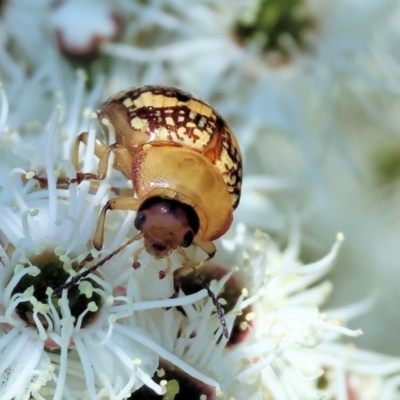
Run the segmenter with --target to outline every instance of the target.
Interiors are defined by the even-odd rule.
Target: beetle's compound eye
[[[138,213],[135,219],[134,224],[135,228],[139,230],[139,231],[142,230],[143,225],[146,219],[146,214],[142,212],[143,213]]]
[[[185,248],[188,247],[192,244],[194,237],[193,231],[192,230],[188,230],[185,234],[183,238],[182,248],[183,247]]]

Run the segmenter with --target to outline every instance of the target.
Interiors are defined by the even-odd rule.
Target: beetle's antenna
[[[207,292],[213,303],[216,308],[216,311],[219,319],[222,326],[224,336],[228,339],[229,337],[229,333],[224,315],[225,314],[223,309],[218,301],[217,297],[215,295],[211,290],[209,284],[203,280],[201,276],[197,271],[194,267],[194,269],[195,273],[205,289],[207,290]]]
[[[61,293],[62,291],[69,288],[73,285],[79,282],[79,281],[87,276],[113,257],[128,246],[135,241],[139,240],[143,237],[143,233],[140,232],[115,250],[109,254],[97,263],[91,267],[81,273],[80,273],[75,276],[70,280],[66,282],[62,285],[55,289],[52,296],[57,298]],[[86,262],[91,261],[93,258],[91,254],[90,254],[79,264],[78,268],[82,268]]]
[[[217,298],[210,288],[209,284],[203,280],[200,274],[196,268],[203,265],[205,261],[203,261],[195,266],[191,265],[191,267],[195,273],[197,277],[203,286],[206,290],[213,303],[216,308],[216,311],[221,324],[223,329],[224,336],[228,339],[229,337],[229,333],[224,315],[225,313],[219,302]],[[190,259],[182,248],[178,246],[177,251],[184,257],[186,262],[190,263]],[[206,261],[209,259],[205,260]]]

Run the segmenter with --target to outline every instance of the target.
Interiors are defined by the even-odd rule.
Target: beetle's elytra
[[[141,148],[148,143],[154,146],[167,145],[188,148],[194,150],[207,157],[219,170],[228,188],[233,208],[237,207],[240,197],[242,172],[241,153],[236,139],[233,133],[222,117],[207,103],[193,95],[178,88],[163,86],[143,86],[138,88],[129,89],[119,93],[103,104],[99,111],[100,116],[106,116],[114,126],[119,137],[127,149],[135,153],[135,149]]]
[[[145,250],[159,257],[166,257],[174,248],[187,247],[193,242],[212,256],[216,251],[212,242],[228,231],[233,219],[233,211],[239,203],[242,177],[241,153],[234,134],[222,117],[206,102],[189,93],[174,87],[156,85],[129,89],[116,94],[101,106],[98,112],[100,119],[106,118],[116,130],[117,143],[110,148],[115,154],[115,167],[124,172],[133,182],[135,197],[116,197],[108,201],[101,214],[94,240],[95,247],[102,248],[105,216],[108,209],[138,210],[135,225],[143,234]],[[97,155],[104,159],[108,145],[97,143]],[[106,164],[100,162],[99,176],[106,175],[101,166]],[[77,141],[87,141],[82,134]]]
[[[106,212],[110,210],[136,210],[135,226],[139,233],[91,267],[54,291],[57,295],[93,271],[135,240],[144,239],[144,250],[158,258],[167,257],[175,248],[190,262],[182,248],[195,244],[208,254],[208,260],[217,252],[213,241],[222,236],[229,228],[233,219],[233,212],[239,203],[242,177],[241,153],[235,136],[225,121],[209,104],[193,95],[177,88],[158,85],[134,88],[123,91],[112,97],[99,108],[98,115],[106,128],[110,123],[116,131],[116,143],[111,146],[96,139],[95,152],[99,159],[98,174],[77,172],[77,178],[71,180],[59,179],[59,183],[72,183],[87,179],[105,179],[110,152],[115,154],[114,168],[123,172],[133,182],[134,196],[118,196],[109,200],[101,211],[93,241],[94,246],[99,250],[103,246]],[[205,281],[197,275],[214,303],[223,328],[224,335],[228,338],[229,334],[221,305]],[[87,143],[88,133],[83,133],[76,138],[71,160],[78,171],[78,158],[80,142]],[[196,268],[190,264],[174,271],[174,296],[179,293],[180,278],[184,270]],[[134,254],[134,267],[140,266],[137,258],[142,248]],[[47,182],[46,178],[36,177],[43,185]]]

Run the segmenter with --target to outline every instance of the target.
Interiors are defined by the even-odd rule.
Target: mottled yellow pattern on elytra
[[[154,106],[154,98],[155,96],[150,92],[145,92],[141,95],[143,104],[145,107],[149,107]],[[162,104],[159,106],[162,107]]]
[[[208,144],[210,140],[210,136],[207,131],[196,129],[192,130],[194,134],[200,138],[198,139],[197,139],[195,144],[197,148],[198,147],[200,146],[202,147]]]
[[[124,106],[128,108],[132,107],[133,103],[134,104],[131,98],[126,98],[123,102]]]
[[[143,107],[143,105],[142,96],[137,97],[139,98],[134,99],[133,104],[134,102],[134,106],[137,108],[139,108]]]
[[[207,119],[203,117],[201,117],[198,124],[200,128],[203,128],[205,125],[207,121]]]
[[[216,117],[212,108],[205,104],[195,99],[191,99],[187,101],[179,101],[178,98],[165,96],[161,94],[154,94],[150,91],[141,94],[133,103],[138,108],[142,107],[171,108],[182,106],[187,106],[190,110],[188,117],[193,121],[199,113],[201,117],[197,125],[191,121],[187,122],[185,127],[179,127],[176,132],[171,132],[165,127],[161,127],[154,133],[158,140],[166,141],[172,138],[179,139],[183,144],[200,150],[209,143],[211,135],[213,134],[213,126],[207,125],[208,119],[214,121]],[[226,149],[223,148],[219,160],[216,160],[216,166],[222,171],[232,168],[238,167],[237,163],[231,159]],[[143,128],[148,129],[148,124],[143,120],[136,117],[131,122],[132,126],[137,129]],[[170,126],[177,125],[172,117],[165,117],[166,124]],[[188,128],[192,128],[195,138],[188,136]],[[180,115],[176,122],[184,122],[186,117]],[[128,107],[132,105],[132,100],[128,101],[123,103]],[[229,180],[227,174],[224,179]],[[171,112],[174,110],[164,110]]]
[[[237,169],[238,165],[237,164],[237,160],[232,160],[227,151],[225,148],[223,148],[220,155],[220,159],[218,160],[216,160],[216,165],[220,168],[226,169],[226,168],[230,169],[235,168],[233,169]]]
[[[215,137],[219,150],[214,163],[220,172],[231,196],[232,205],[236,206],[239,198],[242,174],[241,167],[241,156],[237,141],[229,127],[225,126],[221,132],[215,130],[215,123],[219,117],[212,107],[200,100],[185,93],[184,98],[190,98],[186,101],[180,101],[178,94],[175,98],[172,91],[166,87],[165,91],[160,87],[149,87],[148,90],[144,90],[138,97],[134,99],[138,92],[128,90],[117,95],[113,99],[114,101],[126,97],[123,101],[123,105],[133,113],[135,108],[139,109],[145,107],[156,109],[152,112],[152,120],[143,119],[136,116],[129,121],[133,129],[145,132],[151,131],[148,123],[157,121],[160,126],[150,133],[149,143],[146,147],[153,141],[174,142],[201,152],[208,151],[213,135],[223,135],[222,142]],[[174,117],[170,114],[177,112]]]
[[[172,130],[170,131],[171,139],[172,141],[181,142],[182,135],[182,131],[179,130],[182,128],[180,128],[176,131]]]
[[[157,139],[163,141],[168,141],[170,137],[170,133],[168,129],[162,126],[158,128],[157,135]]]
[[[190,99],[188,102],[180,101],[174,97],[170,97],[160,94],[154,95],[149,91],[143,93],[134,100],[133,103],[137,108],[143,107],[148,107],[152,106],[158,108],[176,107],[183,106],[187,106],[191,110],[188,118],[194,119],[198,113],[207,117],[207,118],[213,116],[214,112],[210,107],[205,104],[194,99]],[[172,110],[167,110],[164,112],[172,112]]]
[[[177,133],[179,137],[182,136],[184,136],[187,130],[185,127],[180,127],[179,129],[178,127]]]
[[[171,117],[166,117],[165,120],[167,124],[171,126],[175,126],[175,122],[173,118]]]
[[[214,112],[209,106],[205,105],[205,104],[193,99],[192,99],[185,103],[180,103],[182,104],[186,104],[189,108],[191,110],[196,113],[204,116],[210,118],[208,117],[214,116]]]
[[[237,193],[230,193],[232,205],[237,204],[240,197]]]
[[[207,118],[213,117],[215,120],[214,112],[212,108],[205,104],[195,99],[191,99],[187,102],[181,101],[174,97],[170,97],[159,94],[154,95],[151,91],[146,91],[148,92],[144,92],[133,101],[133,103],[137,108],[146,107],[150,107],[163,108],[172,107],[187,106],[191,110],[189,114],[189,118],[194,119],[198,113],[199,114]],[[133,104],[130,103],[127,107],[129,107]]]
[[[137,130],[141,130],[145,131],[149,130],[148,120],[147,122],[147,120],[136,117],[131,120],[131,127]]]
[[[159,95],[162,99],[163,97],[163,107],[176,107],[179,103],[177,99],[173,97],[168,97],[160,95]]]
[[[145,94],[150,93],[152,97],[151,98],[151,106],[158,107],[156,108],[160,108],[164,107],[164,96],[160,95],[154,95],[149,92],[144,92],[147,93]],[[144,94],[140,95],[143,96]]]

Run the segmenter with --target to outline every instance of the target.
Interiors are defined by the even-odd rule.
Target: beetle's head
[[[145,250],[156,257],[161,258],[168,256],[176,247],[187,247],[191,245],[195,236],[199,229],[199,219],[196,213],[192,207],[179,201],[158,197],[152,197],[143,202],[138,210],[135,221],[135,227],[143,233]]]

